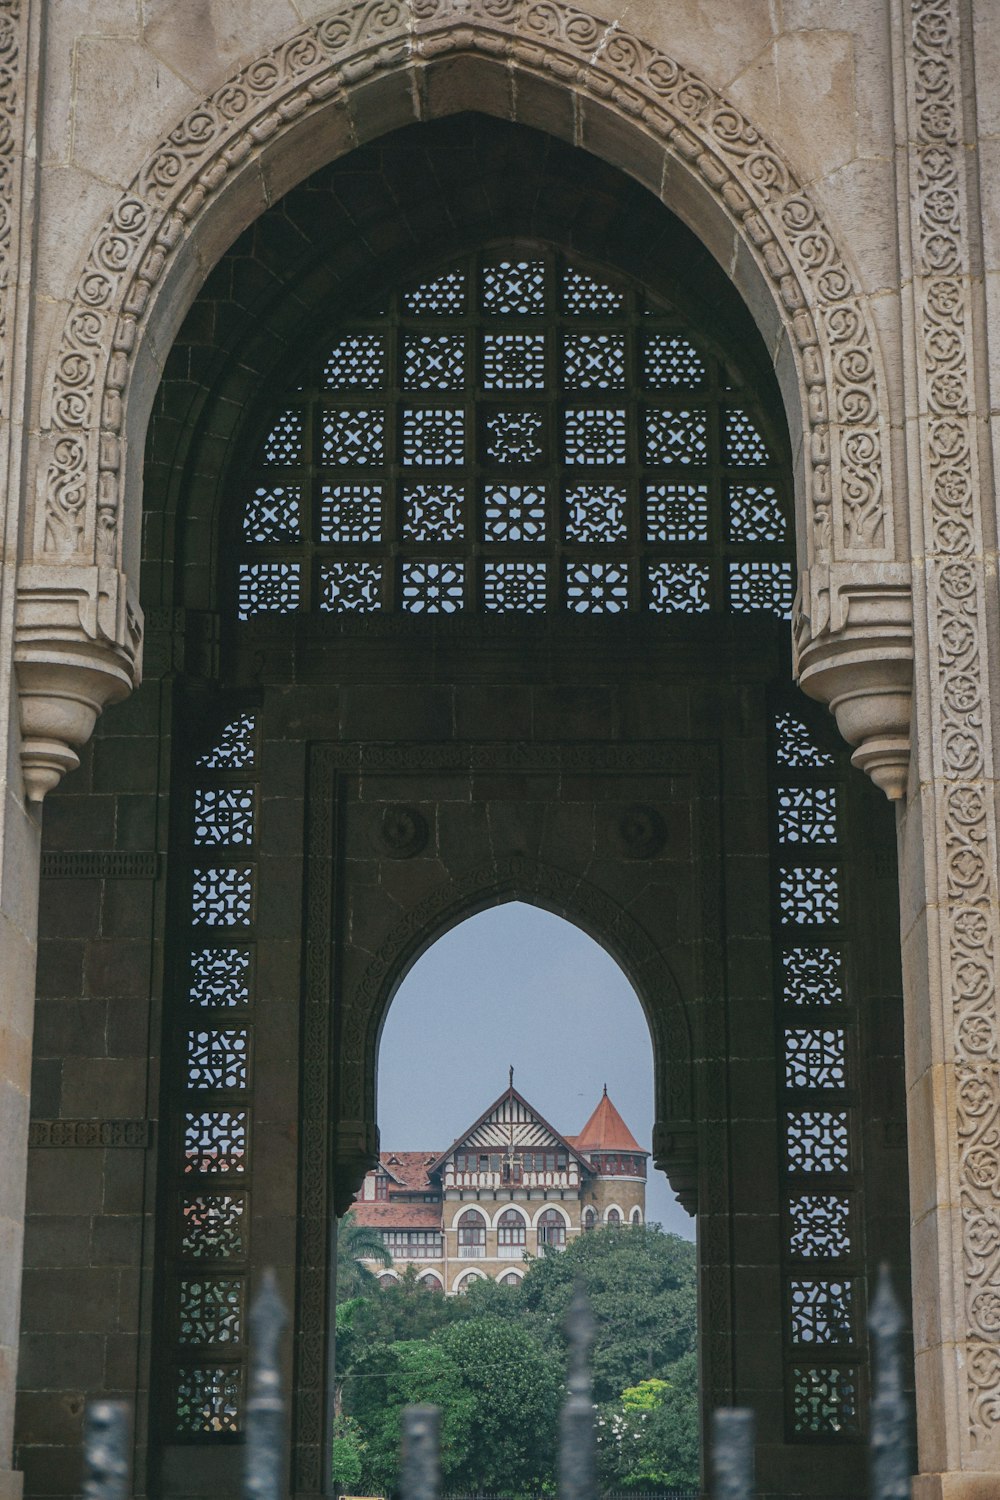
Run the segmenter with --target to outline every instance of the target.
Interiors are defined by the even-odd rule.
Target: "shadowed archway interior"
[[[519,897],[575,920],[617,957],[643,1002],[654,1044],[657,1159],[699,1219],[702,1373],[707,1406],[747,1402],[759,1411],[761,1494],[863,1494],[867,1363],[863,1313],[868,1268],[882,1256],[906,1264],[897,965],[878,934],[894,925],[890,818],[873,790],[848,773],[829,724],[787,686],[792,535],[788,438],[774,377],[752,320],[716,263],[671,213],[615,170],[538,132],[470,115],[403,130],[325,167],[263,215],[218,262],[167,360],[147,445],[143,598],[149,605],[148,681],[122,715],[102,721],[86,772],[114,798],[124,847],[155,829],[166,872],[127,909],[133,962],[159,1001],[151,1040],[138,1043],[160,1101],[155,1173],[128,1200],[147,1223],[142,1294],[120,1314],[136,1330],[137,1474],[164,1497],[235,1489],[245,1387],[247,1297],[262,1264],[275,1264],[295,1314],[286,1374],[293,1394],[292,1491],[310,1496],[329,1490],[324,1447],[331,1365],[331,1229],[377,1151],[374,1080],[379,1029],[398,979],[433,935],[481,908]],[[68,985],[54,882],[47,910],[53,1017]],[[87,838],[71,782],[51,798],[50,839]],[[123,739],[152,768],[125,793]],[[118,887],[105,896],[110,922],[124,901]]]

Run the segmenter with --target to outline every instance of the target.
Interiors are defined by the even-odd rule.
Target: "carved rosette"
[[[952,1262],[956,1283],[953,1307],[942,1307],[944,1347],[953,1349],[962,1429],[955,1436],[976,1467],[1000,1470],[1000,1094],[996,960],[999,944],[994,749],[991,733],[987,603],[996,586],[984,563],[983,502],[976,449],[971,238],[966,190],[967,148],[962,114],[961,7],[956,0],[913,0],[907,19],[907,102],[910,148],[910,193],[919,392],[928,654],[931,677],[929,745],[921,775],[933,777],[936,808],[936,899],[945,1058],[954,1069],[949,1097],[956,1112],[950,1156],[939,1151],[938,1203],[959,1205]]]
[[[460,56],[476,55],[526,75],[553,79],[596,109],[613,108],[647,139],[651,137],[726,215],[767,281],[796,361],[804,429],[802,551],[810,569],[894,562],[886,395],[874,332],[855,279],[808,188],[797,181],[787,162],[736,107],[688,69],[624,30],[560,0],[354,0],[294,34],[204,98],[153,151],[98,231],[75,291],[46,386],[52,391],[35,514],[34,557],[56,567],[121,567],[124,531],[137,532],[139,517],[125,513],[123,495],[139,493],[138,480],[126,484],[128,464],[137,470],[141,456],[124,448],[131,373],[147,330],[156,320],[166,273],[197,242],[199,223],[244,170],[292,132],[311,130],[311,118],[335,105],[352,112],[354,91],[394,72],[410,71],[416,111],[423,107],[422,73]],[[838,717],[861,737],[855,759],[893,793],[900,783],[902,702],[907,656],[901,640],[894,654],[894,690],[878,697],[866,679],[864,725],[839,705]],[[841,706],[850,653],[842,653],[836,682],[818,667],[803,676],[819,697],[831,686]],[[138,658],[131,641],[122,635],[106,642],[115,669]],[[796,621],[800,660],[805,664],[814,617],[804,610]],[[851,650],[858,659],[864,613],[851,598]],[[885,638],[880,625],[866,654],[867,674]],[[904,629],[905,605],[899,600],[894,626]],[[878,721],[879,702],[890,716]]]

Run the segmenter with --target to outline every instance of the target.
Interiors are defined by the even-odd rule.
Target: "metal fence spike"
[[[251,1347],[250,1391],[246,1409],[246,1444],[244,1490],[248,1500],[278,1500],[282,1493],[284,1409],[278,1353],[281,1335],[287,1320],[274,1272],[268,1268],[263,1274],[259,1291],[251,1309],[249,1320]]]
[[[130,1408],[127,1403],[116,1401],[95,1401],[87,1404],[84,1428],[84,1457],[85,1473],[83,1489],[84,1500],[126,1500],[129,1489]]]
[[[590,1353],[595,1325],[583,1284],[577,1282],[567,1320],[569,1350],[568,1369],[568,1394],[561,1413],[560,1433],[559,1500],[596,1500],[596,1439],[590,1367]]]
[[[904,1314],[894,1290],[888,1266],[884,1262],[880,1267],[875,1294],[870,1304],[869,1315],[874,1373],[874,1391],[871,1407],[870,1470],[872,1500],[909,1500],[913,1459],[910,1402],[904,1387],[901,1334],[905,1326]]]
[[[402,1500],[437,1500],[440,1484],[440,1409],[432,1405],[414,1405],[404,1408],[402,1415]]]
[[[713,1414],[712,1439],[712,1500],[751,1500],[754,1487],[754,1462],[755,1422],[753,1410],[745,1408],[717,1408]]]

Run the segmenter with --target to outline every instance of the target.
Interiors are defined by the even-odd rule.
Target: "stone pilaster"
[[[20,1300],[37,917],[38,824],[25,804],[17,751],[17,704],[11,665],[14,624],[14,563],[20,543],[25,352],[29,338],[27,304],[31,273],[31,221],[35,188],[34,129],[27,124],[35,117],[41,7],[32,0],[0,0],[0,415],[0,517],[3,529],[3,560],[0,566],[0,742],[7,750],[0,764],[0,1147],[0,1415],[0,1500],[19,1500],[22,1477],[11,1470],[14,1400]]]
[[[985,500],[991,489],[979,449],[976,351],[987,343],[978,303],[974,130],[966,69],[972,36],[963,35],[964,7],[956,0],[905,0],[899,5],[898,66],[905,103],[901,182],[901,242],[912,255],[912,322],[909,341],[908,446],[913,523],[916,720],[914,776],[901,826],[904,962],[907,979],[907,1054],[920,1475],[914,1495],[966,1500],[1000,1492],[1000,1159],[996,960],[999,944],[994,749],[989,708],[991,671],[995,673],[995,535]]]

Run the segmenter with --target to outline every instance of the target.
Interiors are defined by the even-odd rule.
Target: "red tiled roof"
[[[351,1210],[356,1223],[377,1229],[390,1228],[440,1229],[442,1222],[442,1204],[414,1203],[383,1201],[356,1201]]]
[[[432,1189],[427,1173],[429,1167],[436,1159],[438,1153],[426,1151],[392,1151],[380,1153],[380,1163],[397,1181],[400,1187],[408,1191],[427,1191]]]
[[[608,1096],[605,1088],[604,1094],[586,1124],[573,1142],[577,1149],[589,1151],[597,1150],[624,1151],[646,1154],[637,1142]]]

